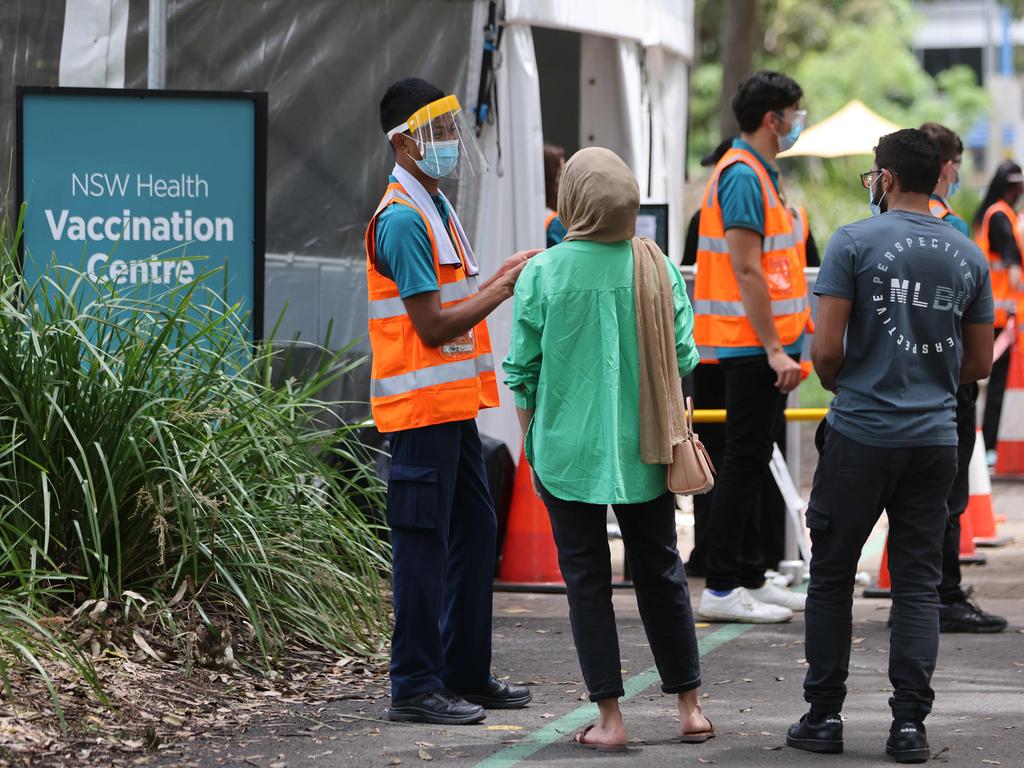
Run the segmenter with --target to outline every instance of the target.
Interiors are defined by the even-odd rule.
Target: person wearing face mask
[[[1007,324],[1009,316],[1015,312],[1015,293],[1020,290],[1022,257],[1024,242],[1018,223],[1016,208],[1024,191],[1024,176],[1020,166],[1011,161],[1004,161],[996,170],[985,196],[974,217],[975,241],[987,257],[991,273],[996,310],[995,331],[997,336]],[[995,464],[999,424],[1009,368],[1010,356],[1006,351],[994,364],[986,392],[982,431],[990,466]]]
[[[498,681],[490,672],[492,600],[497,528],[475,417],[480,409],[498,406],[498,392],[485,317],[512,295],[517,277],[535,251],[519,252],[504,262],[495,275],[478,284],[479,269],[459,219],[438,185],[439,178],[486,171],[486,163],[458,102],[424,80],[413,78],[393,83],[380,101],[380,123],[396,157],[388,187],[366,230],[369,333],[372,351],[370,398],[375,426],[389,437],[392,459],[388,481],[387,520],[391,530],[395,624],[392,639],[390,720],[455,725],[480,722],[487,708],[519,708],[531,701],[530,689]]]
[[[928,202],[943,168],[937,144],[922,131],[906,128],[879,139],[873,168],[860,176],[874,216],[837,229],[828,244],[814,288],[819,300],[813,347],[813,364],[823,386],[837,394],[814,439],[820,453],[806,515],[812,547],[805,621],[805,698],[811,710],[787,731],[788,746],[817,753],[843,752],[842,711],[847,692],[852,632],[852,600],[858,562],[864,545],[884,510],[888,518],[888,550],[893,602],[889,654],[892,722],[885,750],[900,763],[925,762],[930,754],[924,723],[935,697],[930,684],[939,646],[939,586],[949,493],[957,470],[956,394],[958,386],[987,377],[992,363],[994,305],[985,257],[969,239],[931,214]]]
[[[711,507],[711,526],[708,549],[706,586],[697,611],[705,620],[762,623],[786,622],[803,607],[805,597],[767,582],[760,528],[762,484],[768,475],[773,440],[783,422],[786,395],[800,383],[799,353],[810,312],[793,219],[781,194],[776,155],[796,142],[807,115],[799,107],[803,92],[797,83],[783,74],[761,71],[742,83],[731,103],[742,133],[716,165],[703,196],[699,225],[695,301],[695,338],[703,359],[717,359],[722,373],[726,411],[725,444]]]
[[[969,600],[961,586],[961,573],[959,555],[961,530],[960,521],[969,501],[969,465],[976,441],[976,402],[978,394],[978,383],[973,382],[960,385],[956,397],[956,419],[958,438],[957,450],[958,468],[947,502],[949,515],[943,543],[942,562],[942,577],[939,587],[939,630],[944,633],[960,632],[983,633],[1002,632],[1007,626],[1006,619],[986,612]],[[959,169],[963,148],[961,139],[950,129],[936,123],[925,123],[919,129],[935,141],[940,153],[941,169],[938,181],[928,203],[932,214],[954,227],[962,234],[969,237],[968,224],[954,212],[946,200],[954,194],[959,183]]]

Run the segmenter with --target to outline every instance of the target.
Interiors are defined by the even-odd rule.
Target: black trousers
[[[762,497],[766,479],[770,478],[769,464],[773,443],[783,422],[786,397],[774,386],[777,377],[764,355],[721,360],[727,415],[724,449],[711,507],[711,532],[708,552],[707,589],[728,590],[738,587],[757,588],[763,584],[765,565],[761,535]]]
[[[760,526],[760,540],[765,567],[773,567],[785,557],[786,508],[784,500],[774,480],[769,474],[764,479],[761,493]],[[715,490],[693,497],[694,517],[694,545],[685,564],[689,577],[704,577],[707,572],[707,560],[711,534],[711,513]],[[725,409],[725,382],[721,367],[716,363],[700,363],[690,377],[692,388],[688,393],[694,398],[695,407],[699,409]],[[725,443],[725,424],[709,424],[698,424],[699,436],[716,467],[721,467]],[[775,441],[784,453],[786,449],[786,425],[784,420],[780,425]]]
[[[489,491],[478,430],[473,419],[391,433],[392,462],[388,484],[387,513],[393,553],[393,600],[395,616],[390,670],[393,702],[445,687],[463,693],[484,690],[489,682],[491,654],[492,588],[495,566],[496,517]]]
[[[698,688],[701,684],[698,648],[686,575],[676,546],[675,497],[667,493],[646,503],[613,505],[622,535],[642,621],[662,682],[664,693],[679,693]],[[622,697],[624,693],[612,595],[610,554],[607,537],[606,506],[558,499],[542,488],[541,496],[550,515],[561,571],[566,584],[571,627],[580,663],[591,701]]]
[[[1008,349],[1000,358],[993,363],[987,389],[982,424],[982,432],[986,450],[997,450],[999,424],[1007,382],[1010,360],[1010,353]],[[997,328],[993,331],[997,337],[1003,329]]]
[[[841,711],[845,699],[852,635],[852,603],[855,575],[861,550],[884,508],[889,518],[888,549],[892,594],[889,677],[895,691],[889,702],[895,718],[921,720],[930,712],[934,694],[930,684],[939,645],[937,586],[939,582],[948,495],[958,466],[956,446],[934,446],[907,448],[880,448],[853,441],[822,422],[815,439],[820,455],[807,514],[812,543],[809,587],[805,612],[807,672],[804,683],[805,697],[817,717]]]
[[[969,501],[969,465],[976,441],[976,402],[978,394],[978,385],[974,383],[960,386],[957,393],[956,417],[958,437],[957,455],[958,467],[947,501],[948,519],[943,543],[941,580],[938,590],[940,601],[943,605],[950,605],[966,599],[961,587],[961,572],[959,554],[961,529],[960,521]]]

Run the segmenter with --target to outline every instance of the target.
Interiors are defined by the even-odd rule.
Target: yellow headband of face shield
[[[429,124],[432,120],[445,115],[455,115],[461,111],[461,105],[455,95],[448,95],[422,107],[411,115],[406,122],[389,130],[387,134],[388,139],[399,133],[408,132],[415,134],[418,129]]]

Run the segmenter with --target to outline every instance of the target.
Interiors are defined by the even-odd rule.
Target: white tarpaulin
[[[900,129],[898,125],[878,115],[856,98],[829,117],[807,128],[792,148],[777,155],[781,157],[810,156],[827,158],[856,155],[872,155],[880,137]]]
[[[620,155],[636,175],[644,201],[669,203],[669,254],[677,263],[681,261],[685,212],[682,207],[686,124],[687,69],[693,41],[692,0],[598,0],[582,3],[559,0],[507,0],[505,7],[506,26],[501,46],[501,63],[497,71],[499,113],[497,130],[488,127],[481,139],[494,171],[481,179],[475,201],[465,200],[468,208],[476,204],[474,242],[484,276],[491,274],[501,259],[521,249],[543,247],[544,176],[540,81],[546,73],[538,71],[531,26],[580,33],[579,90],[579,146],[605,146]],[[480,414],[480,431],[506,442],[514,456],[519,456],[521,436],[510,393],[501,385],[501,407]],[[488,323],[501,382],[500,364],[507,352],[511,327],[511,302],[505,303],[489,317]],[[502,176],[496,174],[498,135],[502,149]]]
[[[505,17],[507,22],[556,29],[560,29],[620,39],[632,40],[647,48],[662,47],[687,60],[692,59],[694,42],[693,19],[693,0],[506,0]]]
[[[59,85],[67,87],[100,87],[123,88],[125,79],[125,50],[128,22],[129,0],[67,0],[65,8],[65,20],[59,67]]]

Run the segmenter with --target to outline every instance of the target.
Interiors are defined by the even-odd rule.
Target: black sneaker
[[[1002,617],[987,613],[971,602],[966,600],[952,604],[940,606],[939,613],[939,624],[940,632],[947,633],[999,633],[1007,628],[1007,620]]]
[[[475,693],[466,693],[462,695],[465,700],[488,709],[516,709],[524,707],[532,700],[532,693],[528,687],[513,685],[491,678],[487,690]]]
[[[786,744],[791,747],[815,753],[838,754],[843,752],[843,724],[839,713],[828,715],[822,722],[811,722],[809,713],[801,717],[799,722],[790,726],[786,739]]]
[[[388,711],[388,720],[400,722],[420,722],[449,725],[463,725],[476,723],[485,719],[486,715],[484,707],[471,703],[446,689],[440,689],[391,704]]]
[[[930,751],[926,736],[926,731],[922,722],[910,720],[894,720],[890,731],[890,735],[886,743],[886,753],[895,758],[896,762],[903,763],[922,763],[928,761]]]

